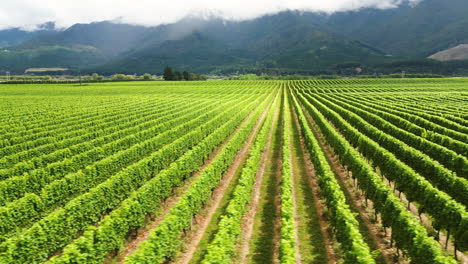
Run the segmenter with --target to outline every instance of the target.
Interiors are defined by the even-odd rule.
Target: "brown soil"
[[[250,251],[250,241],[252,237],[253,232],[254,222],[255,216],[258,210],[258,206],[259,202],[262,183],[265,172],[265,168],[267,163],[267,159],[270,154],[271,150],[271,144],[273,136],[274,130],[275,125],[277,124],[278,118],[279,109],[276,109],[269,134],[267,143],[265,147],[265,151],[262,153],[262,157],[261,164],[257,172],[253,190],[252,199],[246,214],[242,217],[241,236],[240,241],[237,246],[238,251],[237,256],[236,262],[241,263],[247,263],[247,257]]]
[[[314,205],[317,211],[321,231],[325,244],[327,259],[329,264],[336,264],[337,262],[334,250],[334,241],[333,236],[328,226],[328,221],[322,209],[322,203],[320,199],[320,194],[314,167],[306,148],[304,140],[300,126],[299,121],[294,110],[293,112],[293,117],[296,128],[298,132],[301,148],[303,154],[302,158],[305,170],[307,175],[309,188],[311,189],[315,197],[314,201]]]
[[[315,135],[318,135],[319,142],[322,147],[337,178],[341,182],[341,186],[344,186],[346,191],[352,199],[348,200],[348,202],[352,202],[354,206],[359,213],[360,218],[365,227],[369,230],[370,237],[381,252],[386,264],[397,263],[405,263],[395,258],[395,250],[389,246],[388,242],[390,239],[389,232],[387,232],[387,236],[383,233],[377,225],[378,221],[375,221],[375,217],[370,215],[365,209],[372,206],[372,202],[368,201],[367,207],[364,202],[365,198],[361,193],[356,190],[353,185],[349,183],[348,172],[340,162],[337,155],[332,151],[318,127],[315,124],[313,120],[307,112],[304,112]]]
[[[249,114],[228,138],[226,141],[212,152],[209,157],[193,176],[185,182],[182,186],[178,187],[174,190],[174,195],[165,200],[161,206],[159,206],[159,216],[152,220],[144,227],[137,231],[136,237],[131,239],[123,248],[123,251],[119,252],[117,259],[117,263],[123,263],[124,259],[131,254],[137,249],[141,242],[147,240],[151,230],[157,227],[158,224],[164,219],[167,214],[179,200],[185,192],[191,185],[200,175],[203,170],[212,163],[214,159],[221,151],[227,144],[230,140],[250,118],[252,114]],[[106,263],[112,263],[110,257]]]
[[[273,264],[279,264],[280,250],[280,244],[279,244],[281,237],[280,238],[281,218],[281,198],[280,194],[281,192],[281,188],[282,162],[282,157],[281,154],[277,160],[276,159],[277,165],[277,169],[275,173],[276,175],[278,185],[276,189],[275,204],[276,211],[275,214],[277,216],[274,222],[273,245]],[[282,135],[279,140],[281,146],[278,151],[282,154],[282,148],[283,142]],[[284,125],[281,123],[278,130],[282,131]]]
[[[269,106],[262,114],[253,129],[248,139],[242,148],[235,157],[234,161],[228,170],[224,175],[219,185],[212,193],[212,198],[203,211],[203,213],[196,216],[196,224],[193,226],[191,231],[187,232],[185,240],[184,249],[181,255],[176,258],[175,263],[185,264],[189,263],[197,249],[199,244],[202,239],[205,232],[211,221],[213,216],[218,208],[220,203],[236,172],[245,161],[247,159],[250,148],[260,127],[268,112]]]
[[[292,143],[293,139],[291,134],[290,136],[290,140],[289,149],[291,150],[291,154],[289,158],[290,169],[291,173],[292,189],[293,211],[294,222],[295,236],[296,254],[295,255],[296,263],[298,264],[302,262],[301,251],[300,252],[301,245],[297,228],[298,228],[299,224],[300,218],[297,213],[297,203],[295,186],[293,178],[294,176],[295,178],[294,171],[293,153],[292,155],[293,148]]]
[[[430,56],[428,58],[434,59],[440,61],[462,60],[464,60],[468,59],[468,44],[460,44],[460,45],[441,51]]]

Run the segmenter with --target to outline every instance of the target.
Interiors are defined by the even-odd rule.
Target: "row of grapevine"
[[[13,113],[6,111],[10,116],[11,120],[5,118],[1,120],[8,121],[1,129],[5,131],[2,134],[3,141],[1,147],[9,146],[11,144],[16,144],[16,140],[11,138],[15,138],[18,140],[23,141],[23,137],[29,140],[33,140],[39,138],[36,134],[43,135],[46,137],[53,131],[67,127],[72,127],[82,122],[86,122],[89,120],[95,120],[108,115],[113,112],[119,112],[121,108],[124,113],[128,108],[131,109],[135,106],[137,107],[143,103],[141,102],[136,102],[122,103],[118,101],[116,102],[109,102],[106,104],[94,106],[85,113],[79,111],[74,113],[64,109],[59,109],[63,111],[54,112],[54,118],[40,118],[41,115],[37,113],[37,110],[33,108],[35,111],[23,119],[13,118],[11,116]],[[44,110],[43,117],[50,117],[51,114],[49,110]],[[120,107],[116,108],[114,104],[120,104]],[[29,108],[25,107],[24,111]],[[58,113],[61,117],[57,116]]]
[[[154,137],[155,131],[146,134],[151,138],[143,142],[141,137],[135,137],[139,134],[136,134],[132,137],[136,142],[129,142],[136,145],[126,145],[127,149],[118,152],[114,155],[110,155],[88,167],[84,170],[77,173],[69,174],[59,180],[55,179],[51,179],[51,183],[43,188],[38,197],[31,193],[23,199],[18,200],[0,209],[0,216],[3,221],[0,226],[1,234],[6,234],[12,231],[17,227],[23,228],[28,225],[51,209],[63,204],[78,194],[83,192],[97,184],[107,179],[108,176],[117,171],[171,142],[217,115],[222,110],[232,109],[232,106],[226,109],[226,105],[219,105],[203,115],[199,115],[201,112],[196,111],[186,117],[174,119],[164,126],[166,129],[161,130],[161,133]],[[203,108],[198,111],[206,110]]]
[[[68,173],[78,170],[98,160],[122,150],[142,141],[148,140],[184,121],[192,120],[196,117],[208,110],[210,105],[199,105],[195,104],[193,109],[190,107],[179,112],[175,109],[176,112],[167,113],[167,115],[139,125],[135,127],[131,127],[102,137],[94,141],[88,142],[88,144],[96,145],[96,147],[88,151],[83,152],[69,159],[49,164],[45,168],[32,171],[23,175],[13,177],[4,181],[0,182],[0,190],[4,190],[5,196],[0,200],[0,204],[11,201],[26,192],[38,192],[44,185],[44,183],[48,183],[53,180],[59,179]]]
[[[178,110],[184,109],[182,103],[179,106],[175,105],[157,109],[150,112],[142,111],[145,115],[139,119],[129,114],[127,118],[117,119],[112,122],[103,123],[100,127],[95,128],[91,131],[87,132],[83,130],[76,131],[80,136],[65,139],[61,141],[56,141],[52,143],[43,145],[39,148],[35,148],[30,150],[3,157],[0,162],[4,164],[4,169],[0,169],[0,179],[4,179],[22,175],[26,172],[44,167],[51,163],[59,161],[68,158],[68,159],[78,154],[107,143],[101,139],[112,134],[121,133],[123,129],[129,132],[136,126],[141,126],[141,129],[153,125],[167,118],[170,113],[176,114]]]
[[[330,223],[334,228],[337,241],[341,243],[341,246],[345,255],[344,257],[345,263],[375,263],[370,251],[369,247],[364,241],[359,229],[359,223],[355,218],[348,205],[344,194],[339,185],[323,151],[317,139],[313,133],[303,111],[294,95],[291,95],[293,105],[301,126],[302,132],[304,136],[307,150],[314,165],[318,179],[319,186],[324,197],[330,214]]]
[[[136,133],[126,135],[125,133],[133,131],[123,131],[123,138],[120,133],[112,134],[102,138],[106,144],[82,153],[75,157],[64,161],[50,164],[44,169],[35,170],[21,176],[16,176],[0,182],[0,189],[3,193],[1,204],[15,200],[25,193],[37,193],[49,183],[61,178],[69,173],[73,172],[103,158],[107,159],[113,155],[124,156],[122,150],[129,151],[128,148],[144,141],[156,138],[161,138],[160,133],[166,132],[170,129],[176,129],[175,125],[184,123],[192,120],[209,108],[203,108],[194,112],[188,111],[184,114],[179,116],[175,113],[159,119],[154,120],[161,123],[154,123],[146,130],[139,126]]]
[[[468,122],[463,118],[468,116],[463,112],[463,101],[462,97],[456,97],[448,92],[441,92],[437,97],[431,96],[431,92],[410,93],[404,94],[404,96],[396,98],[390,93],[386,93],[385,90],[371,97],[375,98],[382,102],[389,102],[392,109],[397,110],[399,109],[411,114],[417,114],[422,113],[440,118],[446,122],[453,124],[453,122],[457,123],[457,127],[465,124]]]
[[[131,112],[118,113],[120,114],[108,118],[100,117],[93,119],[89,122],[82,122],[75,126],[70,126],[59,129],[46,130],[44,133],[38,133],[31,135],[37,140],[23,136],[18,137],[25,140],[25,142],[1,149],[4,155],[16,152],[21,151],[22,157],[34,156],[28,153],[34,151],[34,147],[40,148],[34,153],[38,152],[44,154],[44,150],[48,150],[50,148],[38,147],[48,143],[48,145],[63,143],[61,141],[65,139],[70,140],[78,136],[83,137],[85,133],[95,133],[101,129],[108,128],[110,122],[122,125],[121,123],[127,120],[134,121],[138,118],[147,116],[148,113],[161,113],[174,107],[178,108],[182,106],[183,103],[174,99],[171,99],[159,104],[157,109],[154,109],[155,105],[149,104],[138,105],[131,109],[125,109]],[[209,101],[210,95],[208,97],[202,100],[197,100],[199,103],[206,102],[207,98]],[[88,129],[92,127],[92,131]]]
[[[129,103],[143,103],[154,101],[154,97],[150,98],[147,96],[142,97],[141,95],[157,95],[158,100],[172,97],[176,91],[178,99],[189,100],[201,94],[192,88],[194,87],[182,87],[179,83],[177,89],[167,89],[163,90],[158,88],[168,84],[162,83],[152,85],[150,93],[146,90],[148,83],[141,85],[135,85],[130,92],[125,85],[116,89],[101,83],[98,91],[93,87],[80,88],[80,91],[76,91],[76,87],[72,87],[65,85],[48,85],[2,86],[2,94],[13,92],[19,88],[24,91],[21,93],[14,94],[19,96],[12,97],[2,105],[1,109],[6,118],[1,118],[7,122],[6,131],[13,131],[16,129],[31,131],[48,125],[64,123],[72,117],[76,121],[91,115],[106,113],[108,111],[121,110],[126,113],[125,107]],[[216,92],[220,90],[218,86],[206,83],[204,83],[205,95],[215,95],[212,91]],[[23,108],[22,111],[11,111],[11,106],[15,106],[16,102],[24,106],[33,106]],[[64,99],[68,99],[69,96],[73,97],[73,105]],[[244,87],[237,87],[236,92],[242,93],[241,89],[247,89]],[[34,107],[39,102],[45,107],[37,108]],[[56,95],[61,94],[66,97],[58,98],[50,95]],[[86,96],[80,96],[86,94],[91,95],[100,95],[98,97]],[[101,95],[112,95],[112,97],[102,96]],[[15,121],[21,124],[14,124]],[[34,99],[40,99],[38,102]]]
[[[7,134],[3,134],[2,139],[26,141],[47,137],[63,137],[63,132],[88,128],[94,125],[99,125],[101,121],[105,120],[109,117],[124,116],[130,113],[137,113],[160,106],[164,107],[165,105],[178,102],[183,102],[187,100],[204,101],[216,99],[222,100],[225,98],[217,94],[206,94],[206,96],[198,98],[191,98],[192,93],[178,94],[176,99],[172,96],[162,97],[158,97],[157,100],[145,98],[144,100],[126,100],[119,103],[119,98],[114,98],[103,102],[99,99],[97,104],[93,101],[87,100],[82,104],[78,104],[68,105],[58,109],[57,112],[47,109],[41,110],[46,118],[44,122],[39,120],[37,110],[34,113],[34,119],[30,120],[16,120],[13,118],[4,126],[2,128],[10,126]],[[51,114],[55,114],[61,113],[70,120],[58,118],[50,119]],[[241,95],[244,91],[249,93],[249,87],[235,90]],[[27,126],[27,130],[20,132],[16,132],[15,129],[20,128],[25,128],[21,125]],[[101,104],[113,104],[102,108]],[[87,112],[83,113],[83,109],[88,109]],[[52,106],[58,103],[53,102]],[[24,107],[25,111],[29,107]],[[31,124],[36,124],[32,128]]]
[[[354,146],[358,148],[363,155],[374,163],[380,169],[381,173],[396,184],[396,188],[406,194],[406,197],[409,201],[418,203],[421,212],[426,212],[434,218],[436,228],[450,231],[454,236],[456,242],[461,248],[463,244],[468,242],[463,238],[468,235],[468,231],[466,227],[468,224],[468,214],[465,207],[457,202],[451,197],[445,193],[433,187],[430,182],[418,174],[406,164],[400,161],[391,153],[361,133],[356,129],[350,125],[336,113],[317,102],[314,106],[318,109],[338,127],[343,134]]]
[[[312,97],[307,98],[312,102],[318,102],[314,105],[318,106],[322,103],[329,109],[340,115],[362,133],[388,150],[407,165],[412,168],[418,173],[423,176],[434,186],[450,195],[457,201],[466,206],[468,205],[468,180],[459,177],[451,171],[443,167],[436,161],[432,159],[423,153],[396,139],[376,128],[362,118],[347,110],[327,101],[318,99],[321,103]],[[380,166],[382,161],[375,161],[376,165]],[[368,117],[367,120],[369,120],[373,117]],[[338,126],[343,129],[347,129],[346,128]],[[468,168],[463,169],[468,171]]]
[[[155,112],[155,110],[151,104],[143,105],[148,108],[141,109],[142,105],[136,105],[126,113],[115,111],[109,111],[101,116],[95,117],[89,120],[83,120],[74,125],[49,130],[45,127],[45,131],[28,135],[20,135],[6,139],[9,145],[0,149],[0,155],[5,156],[14,154],[20,152],[29,151],[40,146],[45,145],[44,143],[52,144],[57,143],[63,140],[81,136],[86,133],[96,131],[108,127],[108,123],[114,121],[129,119],[131,120],[136,118],[145,116],[147,112]],[[171,106],[171,102],[166,102],[163,104],[159,104],[162,110],[166,109]]]
[[[212,240],[207,247],[207,252],[201,263],[207,264],[216,263],[231,263],[236,250],[236,244],[241,233],[241,219],[246,212],[251,199],[255,181],[262,158],[269,136],[272,132],[277,121],[276,113],[280,102],[280,93],[278,93],[270,109],[266,119],[253,145],[248,158],[243,168],[238,182],[234,190],[228,205],[218,224],[218,229]]]
[[[266,262],[293,263],[313,261],[345,263],[377,263],[382,259],[416,263],[455,264],[461,253],[464,262],[468,248],[468,135],[466,80],[373,80],[348,79],[342,80],[179,82],[101,83],[80,87],[63,84],[2,86],[0,112],[0,263],[160,263],[184,261],[207,263],[232,263],[245,258],[255,263]],[[371,208],[360,207],[362,197],[372,201]],[[304,151],[311,160],[311,164],[298,161]],[[248,240],[241,241],[246,224]],[[355,185],[348,184],[352,175]],[[340,171],[347,172],[348,180]]]
[[[82,262],[91,263],[102,263],[103,260],[110,251],[118,249],[123,245],[127,234],[132,230],[141,227],[145,224],[145,218],[149,213],[153,212],[157,205],[171,194],[173,188],[180,185],[196,171],[214,149],[218,147],[234,130],[251,110],[255,105],[251,105],[234,115],[232,119],[218,128],[197,145],[171,164],[168,168],[161,171],[154,177],[137,190],[116,209],[103,219],[97,227],[89,227],[81,237],[65,247],[62,254],[50,259],[49,263],[78,263]]]
[[[30,228],[19,235],[9,239],[0,245],[0,262],[11,263],[20,263],[44,261],[52,253],[69,243],[77,233],[98,220],[107,211],[114,209],[134,191],[164,168],[166,168],[186,151],[194,146],[233,115],[230,111],[221,114],[210,122],[206,122],[200,129],[194,129],[190,126],[183,126],[185,129],[171,136],[178,139],[171,144],[166,145],[150,155],[109,178],[104,182],[83,195],[77,197],[61,209],[55,211],[35,224]],[[70,182],[67,188],[75,187],[76,182]]]
[[[402,113],[403,114],[405,113],[417,116],[426,120],[430,122],[451,130],[459,132],[459,133],[468,134],[468,128],[467,128],[462,125],[439,116],[425,113],[424,111],[418,111],[410,110],[405,107],[401,107],[393,105],[390,105],[391,108]]]
[[[449,122],[454,122],[460,125],[468,126],[468,121],[464,118],[457,116],[459,110],[454,109],[450,109],[447,107],[440,107],[436,106],[426,105],[425,99],[424,97],[424,101],[420,99],[421,100],[410,100],[408,97],[408,100],[401,102],[396,101],[392,104],[397,107],[406,109],[412,112],[422,112],[429,115],[433,115],[446,120]]]
[[[241,148],[251,133],[259,117],[266,107],[267,100],[256,109],[255,113],[213,160],[211,164],[205,168],[197,179],[184,194],[157,227],[151,231],[148,239],[141,243],[136,251],[126,259],[126,263],[136,263],[140,264],[149,263],[160,263],[173,256],[174,252],[180,245],[181,241],[178,239],[183,230],[187,230],[191,227],[192,219],[209,199],[213,189],[217,186],[224,173],[229,167],[233,161],[237,153]]]
[[[283,95],[283,119],[282,142],[282,161],[281,184],[281,196],[280,194],[281,208],[280,246],[280,262],[286,264],[292,264],[296,263],[297,248],[296,239],[295,207],[294,200],[292,161],[291,142],[292,133],[291,114],[288,93],[286,90]]]
[[[440,162],[447,168],[456,172],[461,177],[468,176],[468,159],[465,157],[451,150],[436,143],[436,141],[429,139],[434,137],[439,138],[438,142],[447,141],[451,139],[417,127],[405,120],[400,119],[402,122],[406,128],[402,128],[387,121],[375,113],[368,107],[361,105],[357,106],[348,100],[346,104],[339,100],[329,97],[324,98],[358,114],[367,121],[387,133],[422,151]],[[414,130],[414,134],[410,132]]]
[[[372,201],[376,210],[381,216],[384,227],[392,227],[392,237],[395,241],[397,246],[402,249],[411,259],[415,263],[441,263],[439,264],[458,263],[450,257],[444,256],[444,253],[440,246],[434,239],[429,237],[426,230],[411,213],[407,211],[405,206],[401,203],[399,198],[394,195],[390,187],[383,182],[381,176],[374,172],[371,166],[361,157],[360,153],[333,128],[319,111],[302,96],[298,94],[300,100],[302,104],[320,128],[328,143],[333,147],[335,152],[339,155],[340,159],[352,172],[353,177],[357,178],[359,185],[364,191],[365,196]],[[414,194],[422,194],[424,190],[410,185]]]
[[[340,98],[346,99],[349,103],[367,110],[381,117],[389,122],[418,136],[420,136],[433,142],[440,145],[452,150],[459,154],[464,156],[465,158],[468,157],[468,144],[464,142],[457,140],[440,133],[434,131],[428,130],[420,126],[416,125],[412,122],[405,119],[397,115],[390,113],[383,108],[375,108],[379,107],[362,101],[358,101],[352,97],[346,97],[340,96]]]
[[[411,112],[410,113],[401,111],[401,109],[393,109],[391,104],[384,104],[377,102],[364,100],[364,102],[368,104],[372,104],[373,107],[378,109],[401,117],[419,126],[424,128],[450,137],[454,139],[465,143],[468,142],[468,135],[462,132],[453,130],[445,127],[439,124],[434,123]],[[360,101],[363,102],[363,100]]]

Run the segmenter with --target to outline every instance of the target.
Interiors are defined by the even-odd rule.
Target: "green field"
[[[0,85],[0,263],[260,263],[417,263],[468,263],[468,79],[342,79],[337,80],[269,81],[129,82],[87,84],[44,84]]]

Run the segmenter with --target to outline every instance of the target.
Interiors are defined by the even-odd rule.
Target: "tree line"
[[[204,75],[196,74],[191,72],[185,71],[182,72],[173,70],[171,67],[167,66],[168,67],[165,67],[163,76],[164,80],[169,81],[185,81],[205,80],[208,78]]]

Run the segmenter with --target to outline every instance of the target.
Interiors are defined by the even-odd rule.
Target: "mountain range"
[[[286,11],[244,21],[228,21],[215,16],[207,18],[187,17],[175,23],[149,27],[116,23],[106,21],[87,24],[76,24],[64,30],[57,30],[52,23],[47,23],[34,32],[29,32],[18,29],[0,30],[0,71],[11,71],[20,73],[31,67],[63,67],[86,72],[96,72],[104,74],[123,73],[161,73],[164,66],[169,65],[177,69],[203,73],[263,72],[282,73],[353,73],[357,68],[372,71],[396,72],[400,70],[451,73],[460,69],[468,69],[468,61],[441,62],[425,58],[468,42],[468,0],[423,0],[415,6],[405,2],[401,3],[398,8],[386,9],[364,9],[329,14],[299,11]],[[459,57],[450,56],[452,60],[467,58],[465,48]]]

